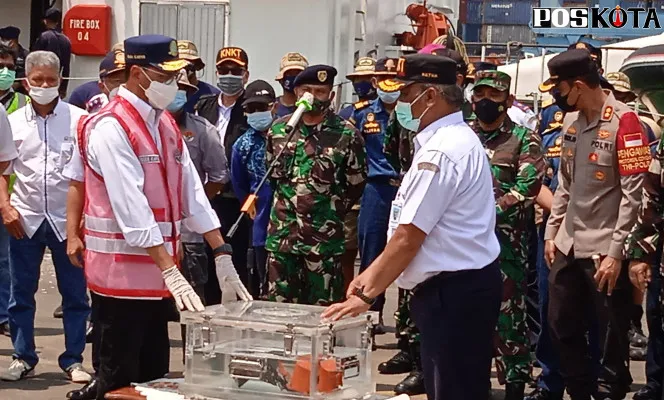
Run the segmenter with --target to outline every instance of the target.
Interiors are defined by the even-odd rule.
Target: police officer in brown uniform
[[[573,400],[623,399],[631,382],[628,366],[628,334],[631,297],[627,268],[623,267],[624,241],[635,222],[641,199],[641,186],[650,161],[648,142],[637,115],[624,104],[617,101],[611,92],[602,90],[598,71],[588,52],[582,49],[573,49],[560,54],[550,60],[548,66],[551,77],[540,86],[540,91],[550,91],[559,106],[567,113],[562,126],[563,137],[559,182],[545,234],[545,257],[551,269],[549,277],[549,319],[551,335],[560,355],[561,371],[567,390]],[[597,323],[602,365],[597,380],[591,365],[586,332],[594,317]]]

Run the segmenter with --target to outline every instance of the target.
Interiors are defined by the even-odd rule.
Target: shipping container
[[[534,43],[536,35],[533,33],[529,26],[519,25],[483,25],[481,35],[482,41],[493,43],[505,43],[509,42]]]
[[[466,0],[466,19],[463,23],[472,24],[482,24],[482,10],[484,6],[483,1],[479,0]]]
[[[464,42],[481,42],[481,37],[482,25],[480,24],[462,24],[462,38]]]
[[[483,13],[483,23],[487,25],[527,25],[530,23],[532,14],[532,9],[535,4],[530,1],[525,1],[513,0],[509,1],[505,0],[493,0],[484,2]]]

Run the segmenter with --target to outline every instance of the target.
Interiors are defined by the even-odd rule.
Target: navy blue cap
[[[6,26],[8,27],[1,28],[0,31],[0,38],[7,39],[14,39],[14,40],[18,39],[21,31],[18,27],[10,26]]]
[[[456,62],[448,57],[431,54],[411,54],[400,58],[397,64],[397,73],[395,79],[389,79],[379,82],[378,87],[385,92],[393,92],[397,91],[411,83],[448,84],[455,84],[457,67]]]
[[[126,66],[125,61],[125,56],[124,51],[120,49],[116,49],[109,52],[102,60],[100,64],[99,71],[99,77],[103,78],[107,76],[112,73],[124,70]]]
[[[378,76],[396,76],[396,71],[397,59],[391,58],[382,58],[376,61],[374,74]]]
[[[541,92],[548,92],[560,81],[568,80],[580,77],[588,74],[595,73],[599,74],[595,62],[591,57],[591,55],[587,49],[571,49],[558,54],[548,61],[547,65],[549,70],[550,77],[538,86]]]
[[[327,85],[332,86],[338,71],[334,67],[326,65],[314,65],[306,68],[296,76],[294,83],[294,87],[307,84],[318,85]]]
[[[175,39],[162,35],[141,35],[128,38],[124,42],[126,65],[135,65],[152,66],[167,72],[174,72],[186,67],[189,63],[187,60],[179,59],[177,43]]]

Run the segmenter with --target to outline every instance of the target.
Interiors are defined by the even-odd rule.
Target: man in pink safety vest
[[[210,205],[176,123],[164,109],[174,100],[177,89],[176,73],[188,62],[179,59],[175,39],[160,35],[142,35],[125,40],[125,54],[128,79],[108,105],[82,125],[78,133],[78,145],[85,168],[85,251],[84,262],[88,287],[98,297],[99,315],[94,329],[100,329],[100,342],[97,399],[103,399],[106,393],[134,382],[143,382],[162,377],[169,371],[169,343],[167,325],[171,295],[181,310],[203,311],[201,300],[180,272],[177,265],[181,225],[189,231],[202,234],[213,250],[217,273],[225,301],[236,300],[251,301],[251,297],[239,278],[232,262],[232,248],[224,242],[219,231],[220,223]]]

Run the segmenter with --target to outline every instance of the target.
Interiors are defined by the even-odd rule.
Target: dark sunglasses
[[[264,112],[269,110],[272,108],[272,104],[256,103],[253,103],[249,104],[244,107],[245,111],[247,114],[251,114],[257,112]]]
[[[244,69],[240,67],[218,67],[217,70],[220,75],[227,75],[229,74],[237,76],[243,75],[244,71]]]

